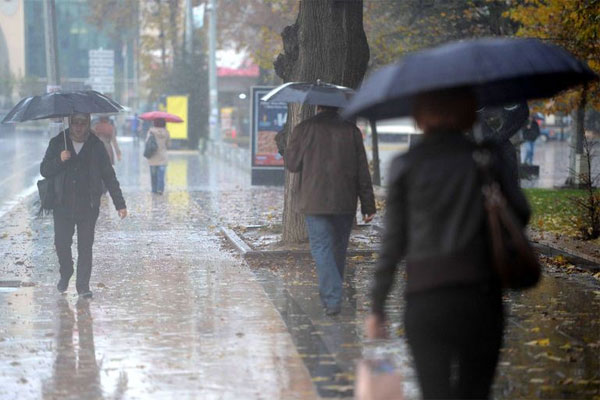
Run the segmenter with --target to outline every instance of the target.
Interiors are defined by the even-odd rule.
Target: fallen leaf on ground
[[[534,340],[523,344],[530,346],[535,346],[546,347],[550,345],[550,340],[547,338],[543,339]]]

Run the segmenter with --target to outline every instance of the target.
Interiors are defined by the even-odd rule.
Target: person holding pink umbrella
[[[168,162],[168,149],[170,145],[170,136],[169,132],[166,128],[166,122],[180,123],[184,121],[176,115],[161,111],[152,111],[141,114],[140,119],[153,121],[153,126],[148,131],[146,137],[146,143],[144,155],[148,160],[150,168],[152,193],[163,195],[165,184],[165,175]],[[150,147],[154,151],[148,151]]]
[[[146,138],[146,143],[152,140],[154,140],[156,144],[156,149],[153,154],[148,157],[148,161],[150,168],[152,193],[163,195],[165,184],[165,175],[168,162],[168,148],[170,144],[170,135],[166,127],[165,119],[160,118],[153,120],[153,126],[148,130]]]

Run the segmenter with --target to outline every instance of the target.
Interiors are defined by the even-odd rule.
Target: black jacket
[[[404,257],[407,262],[407,294],[456,285],[485,283],[494,279],[487,247],[487,234],[480,177],[472,156],[477,145],[460,133],[440,132],[427,135],[407,153],[394,159],[391,166],[385,225],[385,232],[372,290],[373,312],[382,314],[385,300],[390,290],[398,262]],[[530,212],[528,204],[522,192],[511,176],[512,172],[503,158],[505,154],[496,147],[492,149],[494,157],[494,172],[510,205],[523,225],[527,223]]]
[[[87,159],[89,163],[88,170],[89,178],[87,188],[91,208],[95,209],[99,207],[104,183],[110,194],[114,205],[117,210],[127,208],[121,191],[120,186],[103,143],[94,134],[90,133],[84,146],[89,146],[90,153]],[[61,161],[60,154],[65,148],[65,143],[63,135],[67,134],[67,145],[73,154],[73,146],[67,129],[51,139],[40,167],[40,173],[44,178],[53,180],[54,202],[54,206],[66,206],[64,197],[65,189],[65,179],[66,171],[70,164],[74,160]]]

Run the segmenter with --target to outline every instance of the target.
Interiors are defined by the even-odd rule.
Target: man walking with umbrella
[[[302,122],[294,128],[284,155],[285,167],[292,172],[302,172],[300,192],[296,211],[304,214],[308,231],[312,256],[316,263],[319,283],[319,293],[327,315],[337,315],[341,310],[343,281],[347,247],[356,212],[358,198],[360,198],[362,215],[365,222],[371,221],[376,211],[373,189],[361,133],[355,124],[344,120],[339,116],[336,107],[317,106],[317,115]]]
[[[90,113],[76,113],[69,116],[69,128],[51,139],[40,168],[42,176],[52,181],[54,202],[53,209],[55,245],[60,267],[60,279],[56,288],[62,293],[66,292],[69,281],[74,271],[71,248],[74,231],[77,226],[78,253],[76,287],[78,294],[83,298],[92,298],[89,284],[92,266],[92,248],[94,240],[95,225],[99,214],[100,199],[103,191],[103,184],[108,190],[120,217],[124,219],[127,215],[126,204],[109,157],[103,144],[90,130]]]

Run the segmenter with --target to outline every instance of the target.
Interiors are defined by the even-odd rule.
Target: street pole
[[[139,69],[139,46],[138,31],[134,37],[133,50],[133,82],[134,102],[133,107],[135,112],[139,112],[139,100],[140,96],[139,91],[139,83],[138,79]]]
[[[128,54],[129,50],[128,45],[129,35],[125,35],[125,41],[122,48],[123,66],[124,64],[123,71],[123,85],[122,101],[127,107],[129,103],[129,85],[128,68],[129,70]]]
[[[217,31],[217,19],[216,0],[210,0],[207,10],[209,13],[209,90],[210,112],[209,116],[210,138],[213,142],[220,143],[221,141],[218,100],[218,89],[217,78],[216,55]]]
[[[43,5],[44,9],[45,46],[46,56],[46,65],[47,81],[46,92],[48,93],[61,90],[58,58],[57,34],[56,23],[55,0],[44,0]],[[62,125],[62,119],[53,120],[49,123],[48,132],[51,137],[55,136],[60,132]],[[64,140],[66,150],[66,134]]]
[[[193,13],[192,0],[186,0],[185,3],[185,47],[188,59],[191,62],[193,49],[192,45],[193,41]]]
[[[376,119],[369,119],[370,126],[371,128],[372,148],[373,172],[373,184],[379,186],[381,185],[380,168],[379,150],[378,141],[378,136],[376,123]]]
[[[58,58],[56,19],[55,2],[54,0],[44,0],[44,8],[45,46],[46,54],[47,92],[50,92],[60,90],[60,78]]]

